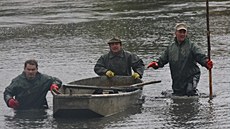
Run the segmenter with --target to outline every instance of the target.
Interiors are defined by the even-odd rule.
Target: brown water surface
[[[90,0],[0,0],[0,92],[1,94],[12,79],[22,72],[23,68],[23,64],[26,59],[34,58],[39,61],[39,71],[43,73],[58,77],[65,83],[80,79],[97,76],[94,72],[93,68],[98,58],[104,53],[108,52],[107,40],[115,35],[122,37],[124,48],[139,55],[143,60],[147,64],[159,55],[173,39],[174,27],[175,23],[183,21],[189,24],[189,34],[192,41],[198,43],[207,53],[206,22],[206,14],[205,1],[199,0],[187,1],[189,0]],[[161,83],[145,86],[143,93],[147,98],[141,108],[134,109],[109,117],[83,120],[67,119],[54,119],[52,115],[52,95],[48,93],[48,98],[50,109],[43,111],[33,111],[15,112],[7,107],[3,100],[3,96],[0,97],[1,108],[0,113],[0,128],[9,129],[23,129],[27,128],[48,129],[69,129],[73,128],[106,129],[130,129],[175,128],[216,128],[230,128],[230,61],[229,57],[230,31],[230,2],[226,0],[210,1],[211,57],[214,63],[213,74],[213,92],[216,96],[210,103],[208,98],[190,99],[172,99],[168,98],[156,99],[163,90],[171,89],[171,80],[168,64],[162,69],[155,70],[146,68],[143,81],[158,80],[162,80]],[[208,72],[205,68],[201,67],[202,75],[198,88],[200,92],[209,94],[209,79]]]

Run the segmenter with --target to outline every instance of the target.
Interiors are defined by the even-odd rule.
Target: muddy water
[[[39,71],[43,73],[58,77],[65,83],[79,79],[96,76],[93,70],[94,65],[101,54],[108,52],[108,48],[106,41],[114,35],[121,37],[124,48],[139,55],[144,61],[147,64],[159,55],[165,48],[173,37],[175,22],[186,21],[189,25],[189,34],[192,41],[198,43],[207,52],[205,1],[197,0],[193,1],[181,0],[163,0],[159,1],[153,0],[145,0],[139,1],[131,0],[127,1],[109,0],[70,0],[66,1],[62,0],[37,0],[33,1],[25,0],[0,0],[0,49],[0,93],[2,93],[11,80],[23,71],[23,64],[26,59],[34,58],[38,60],[39,64]],[[110,117],[83,120],[65,119],[55,119],[52,115],[52,96],[49,92],[47,97],[51,109],[44,111],[35,111],[15,112],[11,109],[7,108],[3,100],[3,96],[0,97],[1,108],[0,113],[0,127],[7,129],[16,129],[33,128],[46,129],[95,128],[99,129],[103,128],[122,129],[136,128],[140,129],[165,128],[230,128],[230,99],[230,70],[229,66],[230,62],[229,56],[230,30],[230,1],[212,1],[210,4],[210,21],[212,56],[214,63],[213,74],[213,92],[216,96],[210,103],[207,98],[178,100],[166,98],[156,99],[163,90],[171,89],[171,80],[168,64],[164,68],[158,70],[146,69],[143,79],[144,81],[157,80],[162,80],[162,82],[144,87],[143,95],[147,98],[142,106]],[[208,72],[205,68],[201,68],[202,74],[198,89],[203,93],[209,94],[209,79]]]

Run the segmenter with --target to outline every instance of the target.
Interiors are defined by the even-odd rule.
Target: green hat
[[[113,43],[121,43],[121,40],[117,37],[115,37],[111,39],[108,41],[108,44]]]

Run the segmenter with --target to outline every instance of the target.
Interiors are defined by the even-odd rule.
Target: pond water
[[[163,0],[159,1],[155,0],[75,0],[0,0],[0,39],[0,93],[3,93],[6,86],[8,86],[11,80],[23,71],[24,61],[31,58],[37,59],[39,63],[39,71],[43,73],[58,77],[65,83],[75,80],[98,76],[94,73],[93,68],[98,58],[109,50],[106,42],[112,37],[116,35],[122,39],[124,49],[137,54],[142,58],[146,65],[154,59],[158,57],[174,37],[174,29],[175,23],[183,21],[189,25],[189,35],[191,40],[199,44],[207,53],[206,20],[206,5],[204,0],[195,0],[191,1],[185,0]],[[161,80],[161,83],[154,84],[145,86],[143,92],[146,100],[140,108],[134,108],[116,115],[104,118],[84,119],[57,119],[53,118],[52,103],[52,96],[49,92],[47,96],[50,109],[43,111],[33,111],[17,112],[7,107],[3,99],[3,94],[0,98],[0,128],[9,129],[23,129],[27,128],[52,129],[69,129],[73,128],[106,129],[130,129],[175,128],[230,128],[230,61],[229,57],[230,31],[230,1],[224,0],[216,0],[209,3],[210,7],[211,57],[214,63],[214,67],[212,71],[213,87],[213,92],[216,96],[211,102],[208,98],[188,99],[155,98],[160,96],[161,91],[171,89],[171,79],[168,64],[162,69],[155,70],[151,69],[146,69],[144,74],[143,81]],[[200,92],[209,94],[209,78],[208,71],[203,67],[201,67],[202,74],[198,88]]]

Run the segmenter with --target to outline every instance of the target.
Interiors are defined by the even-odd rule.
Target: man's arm
[[[105,75],[105,74],[108,70],[106,67],[105,61],[106,63],[106,61],[104,56],[101,56],[98,60],[94,68],[95,73],[99,75],[100,76]]]

